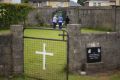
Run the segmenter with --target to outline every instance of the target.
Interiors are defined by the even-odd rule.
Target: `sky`
[[[76,2],[78,1],[76,0],[70,0]]]

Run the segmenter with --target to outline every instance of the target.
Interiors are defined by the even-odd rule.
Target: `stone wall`
[[[69,24],[67,28],[69,36],[69,68],[70,72],[80,73],[82,69],[84,63],[84,70],[89,73],[93,72],[91,73],[97,72],[101,72],[118,68],[120,68],[120,44],[120,33],[118,32],[114,32],[108,33],[110,32],[104,33],[91,33],[87,34],[80,33],[81,25],[77,24]],[[1,34],[0,37],[0,75],[3,75],[8,76],[14,74],[23,74],[24,70],[24,63],[23,46],[23,26],[19,25],[15,25],[11,26],[11,32],[8,34]],[[86,49],[89,47],[101,47],[101,60],[100,62],[92,63],[87,63],[87,59],[86,55],[87,55]]]
[[[98,27],[102,29],[114,30],[119,31],[118,28],[119,30],[120,21],[120,17],[119,19],[120,13],[120,6],[115,6],[117,7],[113,6],[108,6],[110,7],[71,7],[67,9],[67,13],[68,11],[67,15],[69,15],[71,22],[71,24],[76,24],[74,23],[80,24],[84,27],[90,27],[94,28]]]
[[[78,23],[78,12],[78,8],[55,8],[46,7],[42,8],[37,8],[31,12],[30,12],[28,16],[28,20],[26,22],[28,23],[26,24],[33,25],[39,24],[39,22],[36,18],[37,12],[40,16],[41,14],[41,17],[44,23],[47,24],[52,24],[52,19],[53,15],[56,11],[61,10],[66,11],[67,15],[69,16],[71,20],[70,23]],[[77,18],[75,18],[76,16]]]
[[[33,25],[34,24],[38,24],[39,22],[35,19],[36,13],[38,13],[42,16],[43,20],[44,23],[47,24],[51,24],[52,20],[53,13],[58,10],[65,10],[71,21],[70,22],[71,24],[75,24],[75,23],[79,24],[83,24],[81,25],[87,27],[92,27],[96,28],[97,27],[101,28],[101,27],[105,29],[105,28],[107,29],[114,30],[118,30],[118,28],[120,24],[120,7],[118,6],[114,7],[116,6],[112,6],[108,7],[77,7],[61,8],[51,8],[47,7],[43,8],[38,8],[34,10],[34,11],[29,14],[27,23],[31,25],[31,24]]]
[[[115,15],[115,19],[116,17],[115,22],[115,27],[116,25],[115,29],[116,27],[116,31],[120,31],[120,6],[116,6],[116,10],[114,7]]]
[[[4,34],[0,34],[0,75],[9,77],[10,76],[14,74],[16,75],[19,74],[23,74],[24,64],[23,49],[23,26],[19,25],[13,25],[12,24],[10,33]]]
[[[0,34],[0,75],[4,75],[7,76],[11,74],[12,70],[12,65],[11,67],[12,63],[12,59],[11,55],[12,57],[11,46],[11,41],[12,43],[11,38],[11,34]]]
[[[116,68],[120,68],[120,44],[119,46],[120,42],[120,34],[115,32],[109,33],[110,32],[104,33],[90,33],[86,34],[80,33],[80,31],[81,25],[69,24],[71,25],[68,25],[69,41],[70,45],[69,48],[70,46],[69,53],[69,57],[70,65],[69,63],[70,72],[80,73],[84,63],[84,68],[87,73],[91,73],[102,72],[109,70],[116,69]],[[99,62],[91,63],[87,63],[87,51],[85,50],[90,47],[101,47],[101,61]]]
[[[57,8],[49,8],[45,7],[47,8],[37,8],[31,12],[30,12],[28,16],[28,20],[27,21],[26,20],[27,24],[32,25],[36,25],[40,23],[36,18],[37,13],[38,14],[42,16],[40,16],[42,21],[46,24],[51,24],[52,20],[52,13],[56,11]]]
[[[23,40],[24,42],[23,37],[23,33],[24,35],[23,30],[23,26],[21,25],[13,25],[11,26],[12,40],[12,45],[11,43],[12,47],[12,53],[13,65],[12,63],[13,67],[13,73],[16,74],[23,74],[24,70],[24,53],[23,49],[24,47]]]
[[[114,8],[110,7],[82,7],[84,8],[80,7],[79,10],[79,19],[81,19],[81,23],[83,26],[92,27],[97,27],[110,28],[114,29],[115,23],[115,21]]]

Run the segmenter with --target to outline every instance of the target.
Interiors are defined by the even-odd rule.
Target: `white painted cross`
[[[46,45],[47,44],[43,43],[43,52],[36,51],[36,54],[42,54],[43,56],[43,70],[46,70],[46,55],[53,56],[53,53],[47,53],[46,50]]]

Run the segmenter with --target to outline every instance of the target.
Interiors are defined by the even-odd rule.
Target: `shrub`
[[[0,3],[0,27],[8,27],[12,24],[14,24],[23,23],[27,17],[28,14],[31,9],[32,11],[32,7],[29,6],[25,4],[14,4]]]

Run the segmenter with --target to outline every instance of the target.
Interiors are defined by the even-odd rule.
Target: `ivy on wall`
[[[0,3],[0,27],[8,27],[12,24],[14,24],[23,23],[27,17],[28,14],[31,9],[32,11],[32,7],[29,6],[25,4],[12,4]]]

